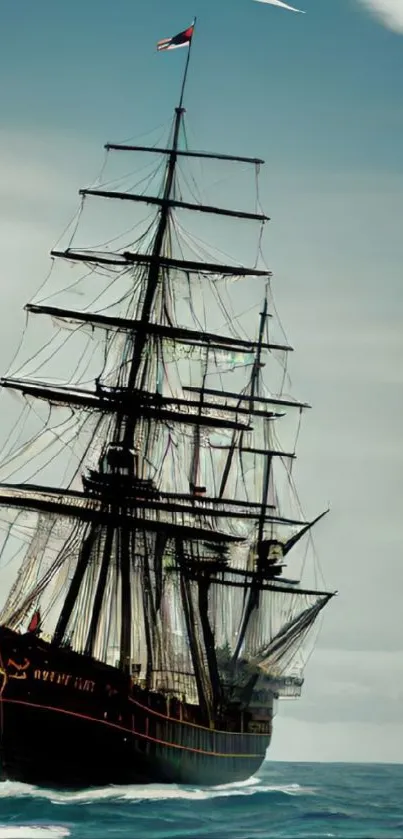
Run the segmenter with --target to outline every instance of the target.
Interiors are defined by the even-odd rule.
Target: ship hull
[[[0,626],[0,762],[2,778],[51,787],[75,788],[116,784],[178,783],[196,785],[215,785],[243,780],[256,773],[264,759],[270,741],[271,721],[245,723],[255,731],[228,730],[234,727],[234,717],[221,720],[227,730],[213,729],[196,722],[198,709],[178,702],[166,708],[166,700],[161,695],[136,688],[118,669],[101,664],[71,651],[56,648],[30,634],[20,635]],[[264,730],[256,734],[256,726]]]

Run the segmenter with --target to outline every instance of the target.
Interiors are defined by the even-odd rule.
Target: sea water
[[[403,839],[403,765],[270,763],[266,762],[257,776],[244,782],[211,788],[161,785],[117,787],[69,792],[52,791],[12,782],[0,783],[0,839],[61,839],[68,836],[77,839],[113,839],[231,839],[320,839],[324,837],[339,837],[343,839]]]

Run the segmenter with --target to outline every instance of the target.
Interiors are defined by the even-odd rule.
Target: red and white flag
[[[157,44],[157,51],[169,50],[187,46],[189,46],[191,42],[194,30],[195,24],[194,21],[191,26],[186,29],[175,36],[171,38],[160,40]]]

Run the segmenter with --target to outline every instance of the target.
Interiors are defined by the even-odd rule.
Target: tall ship
[[[209,204],[188,167],[238,166],[257,175],[263,160],[190,150],[187,142],[184,95],[194,26],[158,46],[161,50],[185,44],[188,49],[184,79],[168,142],[155,146],[107,143],[107,160],[126,166],[125,175],[105,172],[94,186],[80,190],[82,203],[68,243],[51,251],[53,274],[26,310],[39,347],[27,337],[16,357],[26,359],[1,380],[3,401],[14,393],[20,407],[0,457],[1,582],[0,603],[0,757],[2,778],[55,787],[74,788],[100,785],[157,782],[212,785],[244,780],[259,770],[270,744],[276,699],[300,695],[307,652],[312,648],[315,621],[332,596],[309,577],[312,526],[326,513],[305,521],[291,475],[301,415],[307,406],[286,394],[288,344],[276,338],[277,319],[270,290],[271,275],[261,256],[261,234],[266,220],[257,197],[254,212]],[[82,218],[92,212],[91,242],[103,209],[108,215],[109,238],[100,245],[79,244]],[[256,231],[257,257],[248,268],[237,258],[245,242],[244,227]],[[224,256],[220,224],[231,225],[229,255]],[[257,315],[244,327],[249,310]]]

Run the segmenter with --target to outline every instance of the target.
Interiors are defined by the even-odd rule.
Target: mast
[[[240,394],[238,402],[238,411],[240,408],[240,403],[246,399],[249,401],[251,414],[253,413],[254,403],[261,362],[261,354],[264,346],[263,342],[264,332],[267,317],[269,317],[268,312],[267,294],[266,292],[263,311],[260,318],[259,334],[256,346],[256,355],[253,367],[251,379],[251,391],[250,396],[246,397]],[[233,460],[237,447],[237,432],[234,431],[229,451],[222,477],[219,495],[223,496],[231,469]],[[226,394],[222,392],[223,396],[227,395],[235,397],[235,394]],[[239,445],[242,446],[242,436]],[[262,514],[264,522],[264,510]]]
[[[120,665],[122,669],[127,669],[130,663],[131,641],[131,556],[134,536],[132,528],[127,529],[124,524],[116,529],[113,519],[106,524],[106,531],[99,560],[100,566],[91,619],[85,646],[86,654],[93,655],[96,638],[105,591],[112,549],[115,541],[116,546],[121,584],[121,618]],[[152,252],[149,258],[149,269],[139,328],[135,333],[133,355],[126,389],[129,394],[134,389],[143,351],[148,335],[144,327],[148,323],[159,279],[161,254],[169,220],[170,208],[170,201],[173,191],[181,125],[184,112],[183,101],[190,60],[191,38],[182,83],[179,104],[175,111],[172,146],[168,156],[163,194],[159,221]],[[69,619],[76,603],[78,595],[91,554],[94,539],[92,531],[83,544],[76,570],[53,637],[55,643],[62,643]],[[124,428],[123,443],[127,449],[131,449],[137,417],[133,410],[123,414],[116,412],[116,437],[120,439],[122,421]],[[145,592],[144,612],[145,616],[145,629],[148,653],[147,680],[152,666],[152,646],[149,624],[148,593]],[[148,558],[144,555],[144,574],[148,566]],[[124,517],[124,509],[118,511]],[[71,394],[70,404],[75,397]]]
[[[245,635],[252,612],[258,606],[260,586],[263,581],[261,577],[262,567],[262,561],[261,552],[266,515],[272,458],[269,450],[265,456],[264,476],[263,480],[261,510],[258,525],[257,550],[257,574],[249,589],[249,593],[245,588],[244,613],[233,658],[236,661],[244,641]],[[254,400],[259,391],[262,345],[268,312],[267,291],[260,320],[258,346],[252,373],[251,386],[251,407],[253,407]],[[265,437],[267,432],[267,426],[265,425]],[[271,446],[267,445],[268,451]]]
[[[148,336],[144,328],[149,320],[160,276],[160,259],[169,222],[170,210],[170,201],[173,195],[180,131],[184,112],[183,101],[190,59],[191,39],[189,45],[181,89],[179,103],[175,111],[172,146],[166,165],[165,184],[162,199],[159,221],[150,258],[148,274],[140,320],[140,329],[134,333],[133,352],[125,393],[130,394],[135,388],[143,352]],[[87,638],[86,653],[93,654],[96,635],[106,583],[111,553],[115,534],[116,538],[121,586],[121,618],[120,667],[126,671],[130,665],[131,641],[131,575],[133,536],[133,531],[122,526],[116,531],[110,524],[107,529],[90,627]],[[143,573],[144,577],[144,629],[146,638],[147,654],[146,682],[149,686],[153,665],[152,634],[150,628],[152,621],[150,611],[152,598],[149,565],[145,537],[144,539]],[[133,445],[133,437],[138,415],[133,406],[130,411],[129,407],[124,416],[117,414],[116,436],[119,442],[123,423],[123,440],[124,448],[130,450]],[[143,390],[143,382],[139,386]]]
[[[182,109],[183,102],[185,89],[187,80],[189,66],[191,51],[192,44],[195,26],[197,19],[195,16],[193,23],[193,31],[190,39],[189,44],[183,78],[180,97],[178,109]]]
[[[184,113],[183,102],[189,66],[193,36],[192,34],[189,45],[182,83],[179,103],[175,110],[172,146],[168,156],[166,169],[165,184],[161,206],[159,221],[151,256],[152,261],[150,265],[140,321],[144,327],[149,320],[151,311],[158,284],[160,272],[160,259],[170,216],[170,207],[169,202],[172,196],[174,186],[180,131]],[[129,391],[135,387],[136,380],[146,339],[146,331],[141,331],[135,334],[134,348],[127,386]],[[136,417],[128,417],[125,424],[124,441],[126,445],[130,445],[136,422]]]
[[[260,377],[261,365],[261,358],[263,337],[267,319],[268,307],[267,292],[266,294],[263,309],[261,313],[258,344],[255,363],[252,376],[251,395],[252,398],[251,407],[253,409],[255,395],[258,390]],[[258,556],[259,558],[259,548],[262,542],[265,522],[265,516],[267,507],[270,477],[271,464],[272,460],[269,452],[265,457],[264,477],[262,491],[262,504],[261,513],[259,521],[258,538]],[[267,425],[265,425],[265,437],[267,434]],[[269,449],[268,441],[266,438],[265,443]],[[260,564],[260,559],[258,558],[258,564]]]

